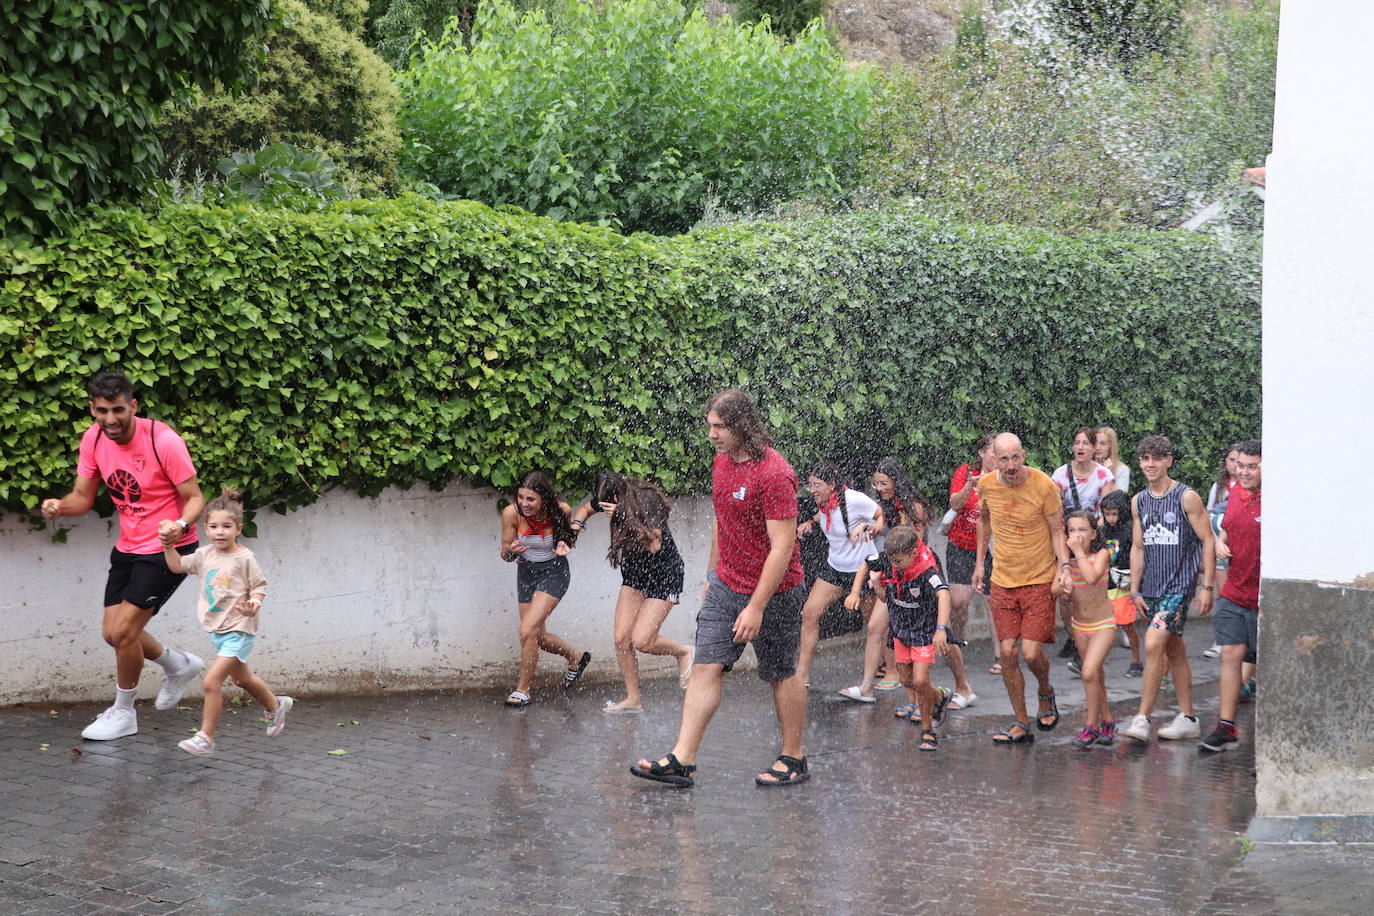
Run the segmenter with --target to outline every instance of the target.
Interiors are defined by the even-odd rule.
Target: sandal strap
[[[875,686],[878,681],[870,680],[861,680],[861,686]]]

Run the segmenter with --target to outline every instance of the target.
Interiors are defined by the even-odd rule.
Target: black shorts
[[[947,543],[945,568],[948,576],[949,584],[955,584],[971,586],[973,573],[976,563],[976,551],[963,548],[951,542]],[[985,554],[984,567],[984,582],[983,593],[988,595],[992,577],[992,557],[990,551]]]
[[[154,616],[171,596],[187,575],[171,572],[162,553],[150,554],[134,554],[112,549],[103,606],[108,607],[127,602],[139,608],[152,611]],[[195,552],[199,544],[193,543],[175,549],[178,554],[185,556]]]
[[[622,585],[643,593],[646,598],[667,601],[674,605],[678,603],[684,582],[684,562],[675,549],[670,552],[665,547],[656,554],[644,553],[629,554],[621,565]]]
[[[816,578],[841,588],[847,593],[851,590],[856,572],[844,572],[836,569],[827,562],[821,566],[817,573]]]
[[[546,561],[533,562],[522,559],[517,560],[517,599],[519,604],[526,604],[532,601],[536,591],[545,593],[560,601],[570,586],[570,568],[567,558],[563,556],[556,556]]]

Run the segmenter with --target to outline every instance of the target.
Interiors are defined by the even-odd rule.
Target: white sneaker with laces
[[[278,696],[277,699],[279,704],[277,709],[269,714],[269,723],[266,729],[266,734],[269,738],[278,736],[284,728],[287,715],[294,705],[294,700],[288,696]]]
[[[1201,736],[1199,719],[1179,713],[1170,723],[1160,728],[1157,735],[1161,739],[1174,740],[1179,739],[1198,738]]]
[[[1129,725],[1118,732],[1119,735],[1128,737],[1140,743],[1148,743],[1150,736],[1151,721],[1146,715],[1137,714],[1132,719]]]
[[[88,740],[111,740],[136,734],[138,730],[136,712],[132,707],[111,706],[99,714],[95,721],[82,731],[81,738]]]
[[[1202,652],[1202,657],[1209,659],[1216,659],[1220,657],[1221,651],[1221,647],[1217,644],[1213,644],[1212,646]]]
[[[204,662],[200,657],[186,652],[187,664],[175,674],[164,671],[162,683],[154,704],[155,710],[170,710],[180,702],[191,679],[200,673],[204,668]]]

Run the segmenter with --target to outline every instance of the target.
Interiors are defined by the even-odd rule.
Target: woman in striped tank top
[[[563,687],[570,687],[577,682],[592,657],[589,652],[577,652],[568,643],[546,630],[546,621],[571,584],[567,555],[577,539],[570,522],[571,508],[559,499],[549,478],[541,472],[532,471],[523,478],[517,490],[515,502],[502,511],[501,554],[503,561],[517,563],[517,597],[520,621],[519,632],[520,650],[518,684],[505,700],[506,707],[523,708],[529,704],[531,684],[541,650],[561,656],[568,661]]]

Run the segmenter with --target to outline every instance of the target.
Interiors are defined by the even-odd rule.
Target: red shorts
[[[919,646],[909,646],[894,637],[894,656],[897,664],[921,663],[926,664],[935,664],[937,655],[933,645]]]
[[[1055,600],[1052,594],[1052,583],[1035,584],[1011,588],[1002,587],[993,583],[989,598],[996,635],[999,641],[1018,638],[1043,643],[1053,643],[1055,639]]]
[[[1116,624],[1125,626],[1135,623],[1137,616],[1137,609],[1133,600],[1126,594],[1111,600]]]

